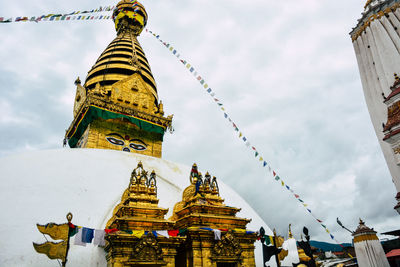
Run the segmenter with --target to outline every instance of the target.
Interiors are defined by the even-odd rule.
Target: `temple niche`
[[[189,175],[189,186],[183,191],[182,200],[175,205],[173,214],[168,221],[164,218],[169,210],[158,207],[156,174],[154,170],[149,176],[147,171],[143,169],[143,164],[139,163],[137,168],[133,170],[128,188],[124,192],[120,203],[115,207],[112,218],[107,222],[106,248],[108,267],[130,266],[226,267],[255,266],[254,249],[255,249],[256,233],[246,230],[246,225],[252,220],[235,217],[240,208],[226,206],[220,195],[217,179],[207,173],[203,178],[195,163]]]

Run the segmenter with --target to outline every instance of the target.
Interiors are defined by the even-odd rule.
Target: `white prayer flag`
[[[78,231],[76,235],[75,236],[74,245],[86,246],[86,243],[82,242],[82,228],[78,228]]]
[[[98,230],[96,229],[95,231],[93,243],[95,245],[104,247],[105,245],[105,231],[103,230]]]

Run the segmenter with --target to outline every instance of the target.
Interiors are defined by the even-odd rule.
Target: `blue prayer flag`
[[[91,243],[94,237],[94,229],[87,228],[83,227],[82,230],[82,242],[87,243]]]
[[[264,160],[263,167],[267,166],[267,162],[265,161]]]

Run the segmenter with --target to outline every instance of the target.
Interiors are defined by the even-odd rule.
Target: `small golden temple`
[[[217,179],[208,173],[203,177],[194,163],[188,177],[188,187],[183,191],[182,200],[175,204],[170,219],[165,218],[169,210],[158,206],[157,189],[157,174],[151,170],[145,170],[141,161],[132,172],[129,183],[106,226],[106,252],[107,266],[113,267],[132,266],[227,267],[255,266],[254,244],[257,238],[256,233],[245,230],[251,220],[235,216],[242,209],[225,205],[224,200],[220,195]],[[163,104],[158,98],[157,89],[148,61],[137,39],[147,23],[147,12],[141,4],[135,1],[123,0],[118,3],[113,15],[117,36],[100,56],[89,72],[83,85],[79,78],[75,81],[76,93],[73,114],[74,118],[65,136],[70,148],[93,148],[118,150],[161,158],[163,136],[166,130],[171,128],[172,116],[164,117]]]

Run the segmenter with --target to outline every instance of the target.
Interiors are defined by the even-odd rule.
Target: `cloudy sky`
[[[352,238],[335,223],[338,216],[349,228],[356,229],[359,216],[379,232],[397,229],[399,217],[394,210],[396,192],[373,129],[364,99],[356,60],[350,38],[348,34],[360,16],[365,1],[345,0],[290,0],[286,1],[258,0],[244,2],[237,0],[170,1],[160,0],[142,0],[149,14],[148,28],[160,34],[163,39],[172,43],[206,80],[224,104],[229,114],[250,141],[284,180],[309,206],[312,211],[327,224],[339,241],[348,243]],[[79,75],[83,81],[88,71],[105,48],[116,37],[112,21],[72,21],[68,22],[52,22],[0,24],[1,41],[0,58],[0,157],[28,151],[61,148],[63,136],[71,121],[75,90],[74,81]],[[247,200],[270,226],[285,235],[289,222],[293,225],[293,233],[298,237],[303,226],[309,227],[313,239],[330,241],[329,237],[293,196],[274,181],[240,139],[213,101],[199,84],[174,57],[149,34],[143,33],[139,39],[150,63],[167,114],[174,114],[174,133],[165,136],[163,158],[190,165],[194,162],[233,187]],[[32,16],[94,9],[99,6],[114,5],[114,1],[79,1],[22,0],[0,2],[1,17]]]

